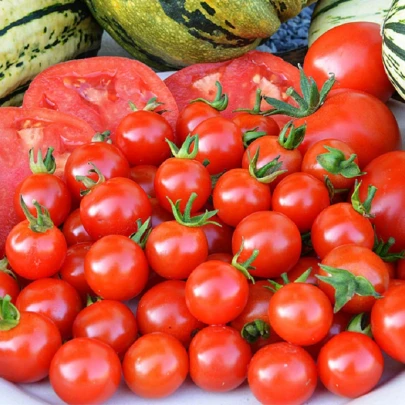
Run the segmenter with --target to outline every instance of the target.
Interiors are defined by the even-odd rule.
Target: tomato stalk
[[[0,299],[0,331],[7,331],[17,326],[19,322],[20,318],[20,313],[16,307],[11,303],[11,296],[7,295]]]
[[[241,337],[249,343],[255,343],[259,338],[266,339],[270,338],[270,327],[268,323],[260,319],[255,320],[245,324],[241,330]]]
[[[244,248],[244,241],[242,238],[242,242],[240,247],[237,253],[233,256],[231,264],[234,267],[238,270],[250,281],[254,284],[255,283],[255,279],[253,277],[249,272],[249,270],[255,270],[256,268],[252,265],[253,261],[258,257],[259,251],[258,249],[254,249],[251,255],[246,261],[242,262],[238,262],[238,260]]]
[[[366,217],[371,218],[375,216],[370,213],[372,201],[377,191],[377,189],[375,186],[371,185],[368,186],[368,193],[366,198],[363,203],[360,200],[359,192],[361,184],[361,180],[359,183],[356,179],[354,191],[351,197],[351,202],[353,207],[357,212]]]
[[[284,286],[291,283],[288,277],[288,273],[281,273],[281,277],[283,281],[283,285],[273,280],[269,279],[267,281],[272,285],[263,287],[266,288],[275,293],[275,292],[279,290]],[[310,267],[302,273],[294,282],[295,283],[305,283],[311,273],[312,269],[312,267]]]
[[[98,296],[93,296],[89,294],[87,294],[86,302],[86,306],[89,306],[97,302],[102,301],[102,297]]]
[[[9,263],[7,258],[5,256],[4,258],[0,260],[0,271],[9,275],[13,278],[18,282],[18,281],[17,277],[13,271],[8,268]]]
[[[253,109],[241,108],[234,110],[232,111],[234,112],[245,112],[254,115],[263,115],[263,111],[261,111],[261,102],[263,98],[262,93],[262,91],[259,87],[256,91],[255,99],[255,103]]]
[[[46,154],[44,159],[41,151],[39,148],[37,155],[37,160],[35,161],[34,153],[34,149],[32,147],[29,151],[29,163],[30,169],[33,174],[38,174],[42,173],[53,174],[56,169],[56,164],[55,159],[53,155],[54,148],[48,147]]]
[[[224,93],[223,92],[222,86],[219,81],[216,81],[215,84],[217,88],[215,99],[211,102],[203,98],[198,98],[190,101],[190,103],[198,102],[202,102],[207,104],[213,108],[219,111],[223,111],[227,108],[229,99],[228,100],[228,95]]]
[[[142,110],[145,111],[153,111],[158,107],[164,104],[165,103],[159,102],[157,101],[157,97],[153,97],[149,99],[146,104]],[[131,101],[128,102],[128,103],[132,111],[135,112],[139,111],[139,110],[135,104]],[[159,115],[160,114],[164,112],[167,112],[167,110],[162,110],[164,111],[159,111]]]
[[[395,243],[395,239],[396,238],[390,237],[387,242],[384,242],[383,239],[378,239],[377,235],[375,235],[375,240],[373,250],[378,256],[382,258],[383,261],[391,263],[399,260],[404,258],[405,256],[405,249],[400,252],[395,253],[390,253],[389,250]]]
[[[111,133],[108,129],[107,131],[102,132],[98,132],[92,137],[91,142],[103,142],[107,143],[112,144],[112,141],[110,137]]]
[[[249,165],[248,170],[250,175],[262,183],[268,184],[272,182],[275,178],[284,173],[288,170],[279,170],[282,166],[283,162],[279,161],[280,155],[275,158],[263,166],[259,169],[257,169],[257,163],[259,156],[260,151],[260,147],[258,147],[252,159],[250,155],[249,150],[247,152],[249,161]]]
[[[248,147],[250,143],[259,138],[267,135],[267,133],[263,131],[257,131],[258,127],[256,127],[243,133],[243,143],[246,149]]]
[[[364,334],[372,338],[372,334],[370,321],[370,317],[368,313],[360,313],[353,317],[350,321],[346,329],[348,331],[360,333]]]
[[[332,182],[329,177],[330,176],[324,175],[324,183],[328,191],[330,201],[332,202],[336,194],[348,193],[349,189],[345,189],[341,188],[339,189],[334,187],[333,183]]]
[[[298,127],[294,127],[293,121],[289,121],[282,129],[279,135],[279,143],[284,149],[291,150],[297,149],[299,145],[303,142],[305,136],[307,124],[304,124]],[[287,135],[288,132],[288,137]]]
[[[21,194],[20,197],[20,204],[23,211],[26,217],[29,222],[29,228],[34,232],[40,233],[44,233],[48,230],[53,228],[54,225],[50,217],[49,211],[45,207],[40,205],[36,200],[33,200],[33,205],[35,206],[37,213],[37,217],[33,216],[29,210]]]
[[[144,249],[148,238],[152,230],[151,226],[151,217],[149,217],[143,224],[141,218],[136,221],[138,229],[136,232],[131,235],[130,234],[130,239],[134,241],[136,243],[143,249]]]
[[[181,159],[193,159],[197,156],[198,152],[199,142],[199,137],[197,134],[192,136],[189,134],[179,149],[174,143],[167,139],[166,140],[170,148],[173,157]]]
[[[104,176],[94,163],[90,162],[87,163],[93,167],[94,168],[89,170],[89,173],[96,173],[98,177],[97,181],[95,181],[89,177],[80,175],[74,177],[79,182],[83,183],[83,185],[87,188],[85,189],[80,191],[80,195],[83,196],[88,194],[95,186],[104,182],[105,182],[105,178]]]

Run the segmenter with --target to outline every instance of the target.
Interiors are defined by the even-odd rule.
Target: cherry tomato
[[[152,210],[147,194],[144,191],[138,184],[128,178],[116,177],[97,185],[81,200],[80,207],[80,216],[83,226],[91,237],[96,240],[103,236],[115,234],[128,236],[137,231],[138,227],[137,222],[139,219],[143,223],[151,216]]]
[[[199,320],[207,324],[225,324],[236,318],[243,310],[248,300],[249,290],[247,278],[242,272],[230,264],[222,261],[206,261],[195,268],[191,273],[186,281],[185,296],[187,306],[191,313]],[[220,312],[217,308],[221,308]]]
[[[233,254],[236,254],[240,249],[242,242],[244,247],[238,262],[244,262],[250,257],[255,249],[259,250],[258,256],[251,264],[256,268],[250,271],[253,277],[270,278],[280,276],[282,273],[287,272],[296,264],[300,256],[301,250],[301,236],[296,224],[283,214],[270,211],[261,211],[249,215],[240,222],[235,229],[232,240],[232,246]]]
[[[167,221],[174,220],[173,214],[162,207],[157,199],[158,198],[150,198],[149,200],[151,204],[152,208],[151,225],[152,228],[154,228],[161,223]]]
[[[157,284],[148,290],[138,302],[136,315],[140,333],[143,335],[154,332],[163,332],[171,335],[178,339],[185,347],[188,347],[192,338],[194,333],[206,326],[193,316],[186,305],[185,292],[186,282],[178,280],[168,280]]]
[[[320,87],[328,78],[330,73],[334,73],[336,78],[334,88],[345,88],[364,91],[373,95],[385,102],[394,94],[394,87],[390,82],[384,68],[382,60],[382,38],[380,25],[372,22],[351,22],[334,27],[326,32],[313,43],[306,54],[303,67],[307,75],[312,76]]]
[[[207,239],[208,245],[208,254],[221,253],[232,253],[232,240],[233,228],[226,224],[216,215],[215,215],[209,219],[220,224],[220,226],[210,223],[202,226],[201,228],[204,232]]]
[[[94,338],[104,342],[113,348],[121,359],[127,350],[136,339],[138,330],[135,316],[129,308],[124,304],[118,301],[108,300],[102,300],[94,303],[81,310],[73,322],[73,338],[83,337]]]
[[[155,177],[157,169],[157,167],[152,165],[136,165],[138,166],[131,167],[129,177],[138,184],[139,184],[149,197],[155,197],[154,182]]]
[[[126,115],[120,122],[116,130],[115,137],[116,135],[115,143],[121,150],[127,159],[131,166],[138,165],[151,165],[158,166],[165,160],[171,156],[170,148],[166,140],[174,142],[174,134],[171,126],[165,118],[156,112],[139,110]]]
[[[52,278],[45,278],[34,281],[21,290],[16,303],[17,308],[21,311],[28,311],[42,314],[50,318],[58,328],[64,341],[68,339],[72,336],[72,328],[73,322],[82,308],[82,301],[79,294],[70,284],[63,280]]]
[[[345,331],[335,336],[324,345],[319,354],[317,363],[318,367],[319,378],[327,389],[335,394],[350,398],[355,398],[365,394],[373,389],[379,381],[383,372],[384,361],[381,350],[378,346],[371,338],[364,334],[355,332]]]
[[[238,125],[241,129],[243,134],[249,131],[265,132],[267,136],[268,135],[273,136],[278,136],[280,131],[279,125],[277,123],[272,117],[252,114],[243,112],[239,112],[232,119],[233,122]]]
[[[183,383],[188,375],[189,367],[189,361],[187,351],[178,340],[169,334],[158,332],[147,334],[139,338],[128,350],[124,358],[122,366],[125,381],[129,388],[136,394],[144,398],[161,398],[166,397],[174,393]]]
[[[324,209],[330,205],[330,201],[328,189],[321,181],[309,174],[301,172],[297,172],[287,176],[277,184],[273,192],[272,201],[273,210],[281,213],[290,218],[297,226],[300,232],[303,233],[310,231],[312,225],[316,218]]]
[[[121,235],[108,235],[95,242],[91,247],[85,257],[84,268],[85,278],[89,286],[96,294],[105,299],[122,301],[131,299],[141,293],[145,286],[148,280],[149,267],[146,259],[145,254],[140,246],[128,237]]]
[[[270,300],[268,310],[268,315],[271,326],[282,339],[299,346],[306,346],[314,344],[322,340],[327,334],[332,324],[333,318],[333,309],[330,301],[327,295],[315,285],[304,283],[295,282],[286,285],[277,290]]]
[[[256,399],[262,403],[266,404],[289,405],[299,405],[304,403],[311,397],[315,390],[317,383],[317,374],[315,362],[311,357],[303,348],[284,342],[279,342],[264,347],[254,354],[249,365],[248,374],[248,379],[249,387]]]
[[[105,343],[95,339],[89,338],[76,338],[65,343],[56,353],[51,363],[49,375],[50,382],[52,387],[58,396],[64,401],[70,404],[98,404],[106,401],[117,391],[121,378],[121,364],[117,355],[111,347]]]
[[[251,350],[248,343],[242,338],[237,330],[227,326],[208,326],[197,333],[191,342],[189,349],[190,365],[190,377],[196,385],[206,391],[215,392],[225,392],[230,391],[238,387],[246,380],[248,365],[251,359]]]
[[[7,295],[9,295],[11,299],[11,302],[15,305],[16,300],[20,292],[20,287],[15,275],[12,271],[7,268],[7,265],[2,266],[2,260],[0,260],[0,298],[4,298]]]
[[[85,229],[81,221],[80,214],[80,210],[81,209],[77,208],[69,214],[64,223],[62,229],[64,235],[68,246],[74,245],[79,243],[90,242],[93,240]]]
[[[405,362],[405,307],[404,297],[405,289],[405,283],[390,287],[384,294],[384,297],[376,302],[372,308],[371,313],[371,326],[374,339],[380,347],[383,350],[394,359],[403,363]]]

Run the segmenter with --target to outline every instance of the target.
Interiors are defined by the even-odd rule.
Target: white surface
[[[106,404],[113,405],[126,405],[135,403],[141,405],[168,404],[176,405],[180,403],[202,405],[208,404],[223,405],[255,405],[260,403],[252,396],[246,383],[237,389],[228,393],[222,394],[204,392],[187,380],[183,386],[173,396],[160,400],[146,400],[136,396],[122,383],[118,391]],[[405,382],[405,366],[386,357],[386,370],[378,388],[366,395],[350,402],[345,398],[335,396],[327,392],[321,385],[307,404],[314,405],[339,405],[343,404],[350,405],[403,405],[405,401],[403,397]],[[35,384],[15,385],[0,379],[0,405],[14,404],[19,405],[31,405],[50,404],[54,405],[65,404],[55,394],[47,380]],[[392,100],[388,104],[396,116],[400,125],[403,138],[403,143],[405,147],[405,104]],[[112,42],[110,38],[105,37],[100,55],[112,55],[127,56],[129,55]],[[162,77],[168,76],[163,72]]]

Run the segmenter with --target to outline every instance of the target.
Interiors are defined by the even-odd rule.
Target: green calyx
[[[0,331],[7,331],[15,327],[19,324],[20,317],[20,313],[16,307],[11,303],[11,298],[8,294],[4,297],[0,298]]]
[[[103,142],[107,143],[112,144],[112,141],[110,137],[111,134],[109,130],[102,132],[97,132],[92,138],[91,142]]]
[[[0,260],[0,271],[9,275],[17,281],[18,281],[17,277],[13,271],[9,268],[9,263],[7,258],[6,257],[2,257],[4,258]]]
[[[295,107],[287,103],[271,97],[264,97],[264,99],[273,109],[262,112],[265,116],[282,114],[296,118],[304,118],[314,113],[322,106],[326,99],[335,82],[335,78],[332,73],[330,77],[323,85],[320,91],[312,77],[308,78],[305,74],[301,66],[299,66],[300,74],[300,86],[303,97],[292,87],[288,88],[286,92],[287,95],[295,100],[299,107]]]
[[[86,188],[87,189],[81,190],[80,195],[83,196],[88,194],[95,186],[104,182],[105,182],[105,178],[101,172],[95,165],[94,163],[90,162],[87,163],[93,167],[93,168],[89,170],[89,173],[96,173],[98,177],[97,181],[95,181],[89,177],[85,176],[74,176],[77,181],[82,183]]]
[[[238,270],[250,281],[251,281],[254,285],[255,281],[253,277],[249,272],[249,270],[255,270],[256,268],[252,265],[253,261],[258,257],[259,251],[258,249],[254,249],[251,255],[246,261],[242,262],[238,262],[239,259],[242,252],[244,248],[244,241],[242,238],[242,242],[240,247],[237,253],[233,256],[231,265],[236,268]]]
[[[228,95],[223,93],[223,90],[221,85],[219,81],[216,81],[215,84],[217,88],[217,92],[214,100],[213,101],[209,101],[203,98],[198,98],[191,101],[189,102],[191,103],[198,102],[202,102],[210,106],[218,111],[222,111],[226,109],[228,105],[229,99],[228,100]]]
[[[342,151],[336,148],[325,145],[324,144],[324,148],[329,151],[323,154],[319,154],[316,159],[319,164],[328,172],[335,175],[340,175],[346,178],[353,178],[366,174],[361,171],[359,167],[355,162],[357,155],[353,154],[347,159]]]
[[[87,307],[92,305],[103,300],[103,298],[99,296],[93,296],[89,294],[87,294],[86,305]]]
[[[264,131],[257,131],[258,127],[256,127],[243,133],[243,143],[245,148],[247,148],[251,142],[252,143],[255,140],[259,138],[267,135],[268,134]]]
[[[264,287],[268,289],[274,293],[279,290],[286,285],[291,283],[288,277],[288,273],[284,272],[286,273],[281,274],[281,277],[283,281],[283,285],[273,280],[269,279],[267,281],[271,284],[270,286],[266,286]],[[312,267],[310,267],[297,278],[294,282],[295,283],[305,283],[311,273],[312,269]]]
[[[48,209],[41,205],[35,200],[32,201],[37,213],[36,217],[32,215],[21,194],[20,196],[20,204],[25,216],[29,222],[29,227],[33,232],[40,233],[44,233],[50,229],[54,228],[54,225],[50,217]]]
[[[196,134],[192,136],[188,135],[183,143],[179,149],[174,143],[167,139],[166,140],[170,148],[173,157],[181,159],[195,159],[198,153],[199,141],[199,136]]]
[[[168,196],[167,198],[171,206],[173,215],[176,221],[182,225],[189,227],[200,227],[204,225],[211,224],[222,226],[217,222],[208,220],[217,214],[218,210],[214,210],[212,211],[206,210],[203,214],[195,216],[191,216],[191,212],[192,206],[194,202],[198,195],[194,191],[188,200],[183,214],[180,210],[180,206],[181,200],[179,199],[174,204]]]
[[[248,155],[249,165],[248,170],[250,175],[262,183],[268,184],[272,182],[275,178],[284,173],[288,170],[281,170],[283,163],[282,161],[279,161],[280,155],[275,158],[263,166],[259,169],[257,169],[257,163],[259,156],[260,148],[258,147],[252,159],[248,150]]]
[[[370,317],[368,313],[360,313],[353,317],[350,321],[346,329],[348,331],[360,333],[364,334],[372,338],[372,334],[370,321]]]
[[[263,113],[261,110],[261,103],[263,99],[262,92],[260,88],[259,87],[256,91],[255,102],[253,109],[241,108],[232,111],[235,112],[244,112],[248,113],[252,115],[263,115]]]
[[[301,236],[301,242],[302,247],[301,256],[307,256],[313,253],[314,251],[311,237],[311,233],[309,230],[308,232],[302,233]]]
[[[56,164],[55,159],[53,155],[54,148],[49,147],[44,158],[40,149],[38,150],[37,157],[35,161],[34,150],[32,147],[29,151],[29,161],[30,169],[33,174],[42,174],[40,173],[53,174],[56,169]]]
[[[284,149],[291,150],[297,149],[299,145],[303,142],[305,135],[307,126],[308,125],[304,124],[298,127],[294,127],[293,121],[289,121],[282,129],[279,135],[279,143]]]
[[[375,216],[370,213],[371,209],[372,201],[377,191],[377,189],[375,186],[371,185],[368,186],[368,191],[366,199],[362,203],[360,200],[359,192],[361,184],[361,180],[359,183],[356,179],[354,191],[351,197],[351,202],[353,207],[357,212],[365,217],[370,218]]]
[[[134,233],[130,235],[130,239],[134,241],[136,243],[143,249],[145,248],[147,240],[152,230],[151,225],[151,217],[149,217],[143,224],[141,220],[142,219],[138,219],[136,223],[137,223],[138,230]]]
[[[390,237],[386,243],[382,239],[378,239],[377,235],[375,235],[374,245],[373,250],[383,261],[391,263],[399,260],[405,258],[405,250],[398,252],[392,252],[394,253],[389,252],[390,248],[395,244],[395,238]]]
[[[369,280],[362,276],[356,276],[352,273],[344,269],[335,268],[330,266],[319,264],[320,268],[332,276],[315,275],[318,279],[332,286],[335,290],[335,299],[334,312],[337,312],[356,295],[363,296],[370,296],[377,299],[382,297],[380,294],[376,292],[373,286]]]
[[[324,175],[324,183],[328,191],[330,201],[332,202],[336,194],[338,194],[345,193],[349,191],[348,189],[339,189],[335,188],[332,182],[329,177],[330,176]]]
[[[266,339],[270,338],[270,327],[268,323],[260,319],[257,319],[244,325],[241,331],[241,335],[244,340],[251,344],[256,342],[259,338]]]
[[[153,111],[158,107],[164,104],[165,103],[159,102],[157,101],[157,97],[153,97],[149,99],[147,103],[142,110],[143,111]],[[128,102],[128,103],[132,111],[135,112],[140,111],[135,104],[131,101]],[[160,114],[164,113],[162,112],[167,112],[167,110],[163,110],[158,112]]]

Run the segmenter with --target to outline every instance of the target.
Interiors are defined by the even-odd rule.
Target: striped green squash
[[[405,100],[405,0],[393,0],[392,6],[387,15],[384,22],[382,31],[383,39],[382,55],[385,69],[390,80],[400,96]]]
[[[110,35],[127,51],[137,59],[157,69],[164,70],[183,67],[195,63],[222,61],[237,57],[257,47],[263,39],[270,37],[279,27],[281,22],[297,15],[308,2],[301,0],[86,0],[94,16]],[[315,0],[308,0],[309,4]]]
[[[82,0],[0,0],[0,106],[13,105],[19,105],[22,100],[23,94],[32,79],[43,70],[53,64],[78,57],[96,55],[101,43],[102,30],[89,11],[86,3]]]
[[[334,27],[345,23],[361,21],[378,23],[382,25],[384,18],[390,7],[392,0],[319,0],[313,13],[308,35],[308,43],[310,47],[314,41],[325,32]]]

